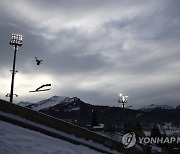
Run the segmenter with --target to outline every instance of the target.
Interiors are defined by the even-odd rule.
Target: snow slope
[[[21,102],[16,105],[18,105],[23,107],[33,104],[29,102],[24,102],[22,100]]]
[[[101,150],[99,149],[103,150],[108,153],[108,152],[111,153],[116,154],[120,154],[120,152],[115,151],[117,150],[112,150],[108,148],[101,144],[97,143],[95,143],[91,140],[86,140],[83,138],[79,138],[75,136],[72,134],[68,134],[57,130],[53,128],[48,127],[34,122],[30,121],[26,119],[23,119],[23,118],[16,115],[11,114],[0,111],[0,115],[3,116],[5,116],[15,120],[21,121],[21,122],[36,126],[38,126],[38,127],[43,129],[57,134],[58,137],[58,135],[63,136],[65,136],[63,137],[68,138],[72,141],[76,141],[76,143],[79,142],[79,144],[89,147],[92,147]],[[0,145],[1,143],[1,132],[0,133]],[[1,152],[0,150],[0,154],[1,154]],[[1,126],[0,129],[1,130]],[[24,154],[23,152],[22,154]],[[0,149],[1,150],[1,147]]]
[[[150,111],[154,109],[172,109],[174,108],[168,105],[159,105],[151,104],[150,106],[144,107],[139,109],[139,110],[144,111]]]
[[[81,145],[75,145],[71,143],[61,140],[50,137],[40,133],[16,126],[6,122],[0,121],[0,153],[3,154],[99,154],[99,152],[93,150]]]
[[[68,98],[70,97],[60,96],[54,96],[48,99],[46,99],[36,103],[32,103],[29,105],[23,105],[27,103],[26,102],[22,103],[22,102],[17,105],[29,107],[34,110],[38,111],[42,109],[46,109],[47,108],[52,107],[60,103],[71,103],[80,99],[76,97]]]
[[[68,99],[68,97],[60,96],[54,96],[48,99],[44,100],[41,101],[30,105],[29,107],[31,107],[31,109],[39,111],[37,110],[39,110],[54,106],[62,102],[64,102],[64,100]]]

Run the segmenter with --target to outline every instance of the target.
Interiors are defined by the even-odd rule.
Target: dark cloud
[[[74,1],[53,1],[53,3],[48,0],[38,1],[27,1],[19,0],[15,2],[9,0],[0,2],[0,35],[0,62],[2,74],[0,78],[0,85],[4,90],[0,94],[3,99],[10,86],[11,75],[9,71],[12,67],[13,52],[12,47],[8,44],[11,37],[11,33],[19,33],[23,35],[23,46],[19,48],[17,55],[17,63],[16,68],[19,72],[16,76],[17,83],[15,87],[20,96],[16,101],[26,100],[35,102],[44,98],[44,94],[34,95],[28,93],[28,90],[35,88],[45,82],[51,82],[53,86],[51,91],[45,97],[50,97],[54,95],[77,96],[88,102],[94,104],[118,106],[117,101],[119,92],[129,95],[129,105],[136,107],[152,103],[161,104],[177,105],[179,101],[178,94],[180,91],[178,77],[180,73],[179,69],[180,65],[179,60],[180,56],[179,51],[179,27],[180,23],[179,12],[179,1],[175,1],[171,2],[166,0],[160,1],[146,1],[139,0],[131,1],[123,0],[119,1],[115,0],[111,1],[88,1],[84,0]],[[43,60],[43,64],[37,66],[34,58],[35,56]]]

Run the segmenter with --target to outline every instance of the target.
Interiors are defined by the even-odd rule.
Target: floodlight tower
[[[18,47],[21,47],[22,45],[22,35],[16,34],[12,34],[11,39],[9,44],[13,46],[14,46],[14,58],[13,63],[12,78],[11,85],[10,98],[10,102],[13,102],[13,97],[14,93],[13,95],[14,83],[14,78],[16,71],[15,72],[16,57],[16,53],[18,49]]]
[[[119,95],[118,103],[122,103],[122,108],[125,108],[125,103],[127,103],[128,96],[126,96],[122,94]]]

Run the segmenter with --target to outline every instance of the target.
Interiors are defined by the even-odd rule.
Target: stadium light
[[[13,102],[13,96],[14,94],[13,95],[14,83],[14,78],[16,71],[15,72],[16,57],[16,53],[18,49],[18,47],[21,47],[22,45],[22,40],[23,36],[18,34],[14,34],[14,32],[11,37],[10,43],[9,44],[13,46],[14,46],[14,58],[13,63],[12,78],[11,85],[10,98],[10,102]]]
[[[128,96],[126,96],[122,94],[119,95],[118,103],[122,103],[122,108],[125,108],[125,103],[127,103]]]

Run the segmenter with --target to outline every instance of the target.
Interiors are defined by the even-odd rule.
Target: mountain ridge
[[[151,105],[138,109],[139,110],[148,112],[155,109],[166,109],[164,110],[175,109],[171,106],[167,105],[159,105],[151,104]]]
[[[38,110],[36,111],[43,109],[51,107],[56,105],[57,104],[58,104],[62,102],[67,99],[69,99],[69,97],[63,96],[53,96],[53,97],[46,99],[40,101],[36,103],[32,103],[26,106],[27,107],[28,107],[34,110]]]
[[[147,110],[136,110],[127,108],[123,109],[124,108],[118,107],[102,106],[89,104],[84,102],[80,99],[76,97],[69,98],[69,97],[54,96],[50,98],[45,100],[44,100],[39,103],[26,106],[34,110],[37,110],[44,113],[70,122],[79,125],[84,126],[88,124],[91,124],[92,120],[92,111],[96,113],[97,119],[99,123],[104,123],[106,128],[107,127],[119,127],[121,130],[124,124],[125,123],[129,123],[134,124],[138,122],[140,122],[141,123],[144,130],[148,130],[155,124],[164,125],[167,123],[172,123],[173,127],[174,126],[180,127],[180,110],[177,108],[173,108],[167,105],[150,105],[150,111],[149,109],[147,113],[148,105],[145,109]],[[55,103],[54,104],[51,102],[55,101]]]
[[[41,105],[46,104],[46,106],[44,108],[46,108],[54,106],[59,103],[75,101],[76,99],[79,100],[81,99],[77,97],[76,97],[60,96],[55,96],[57,95],[53,96],[47,99],[42,100],[38,102],[34,103],[23,101],[22,101],[17,104],[24,107],[25,106],[31,107],[32,104],[32,107],[40,106]],[[127,109],[135,110],[146,111],[156,109],[179,109],[180,107],[180,105],[178,105],[175,107],[173,107],[169,105],[164,104],[160,105],[152,104],[151,105],[139,108],[138,109],[134,108],[131,106],[132,107]],[[42,107],[38,110],[43,109],[43,105]],[[104,105],[96,105],[99,106],[104,106]],[[106,106],[108,105],[105,105],[105,107]]]

